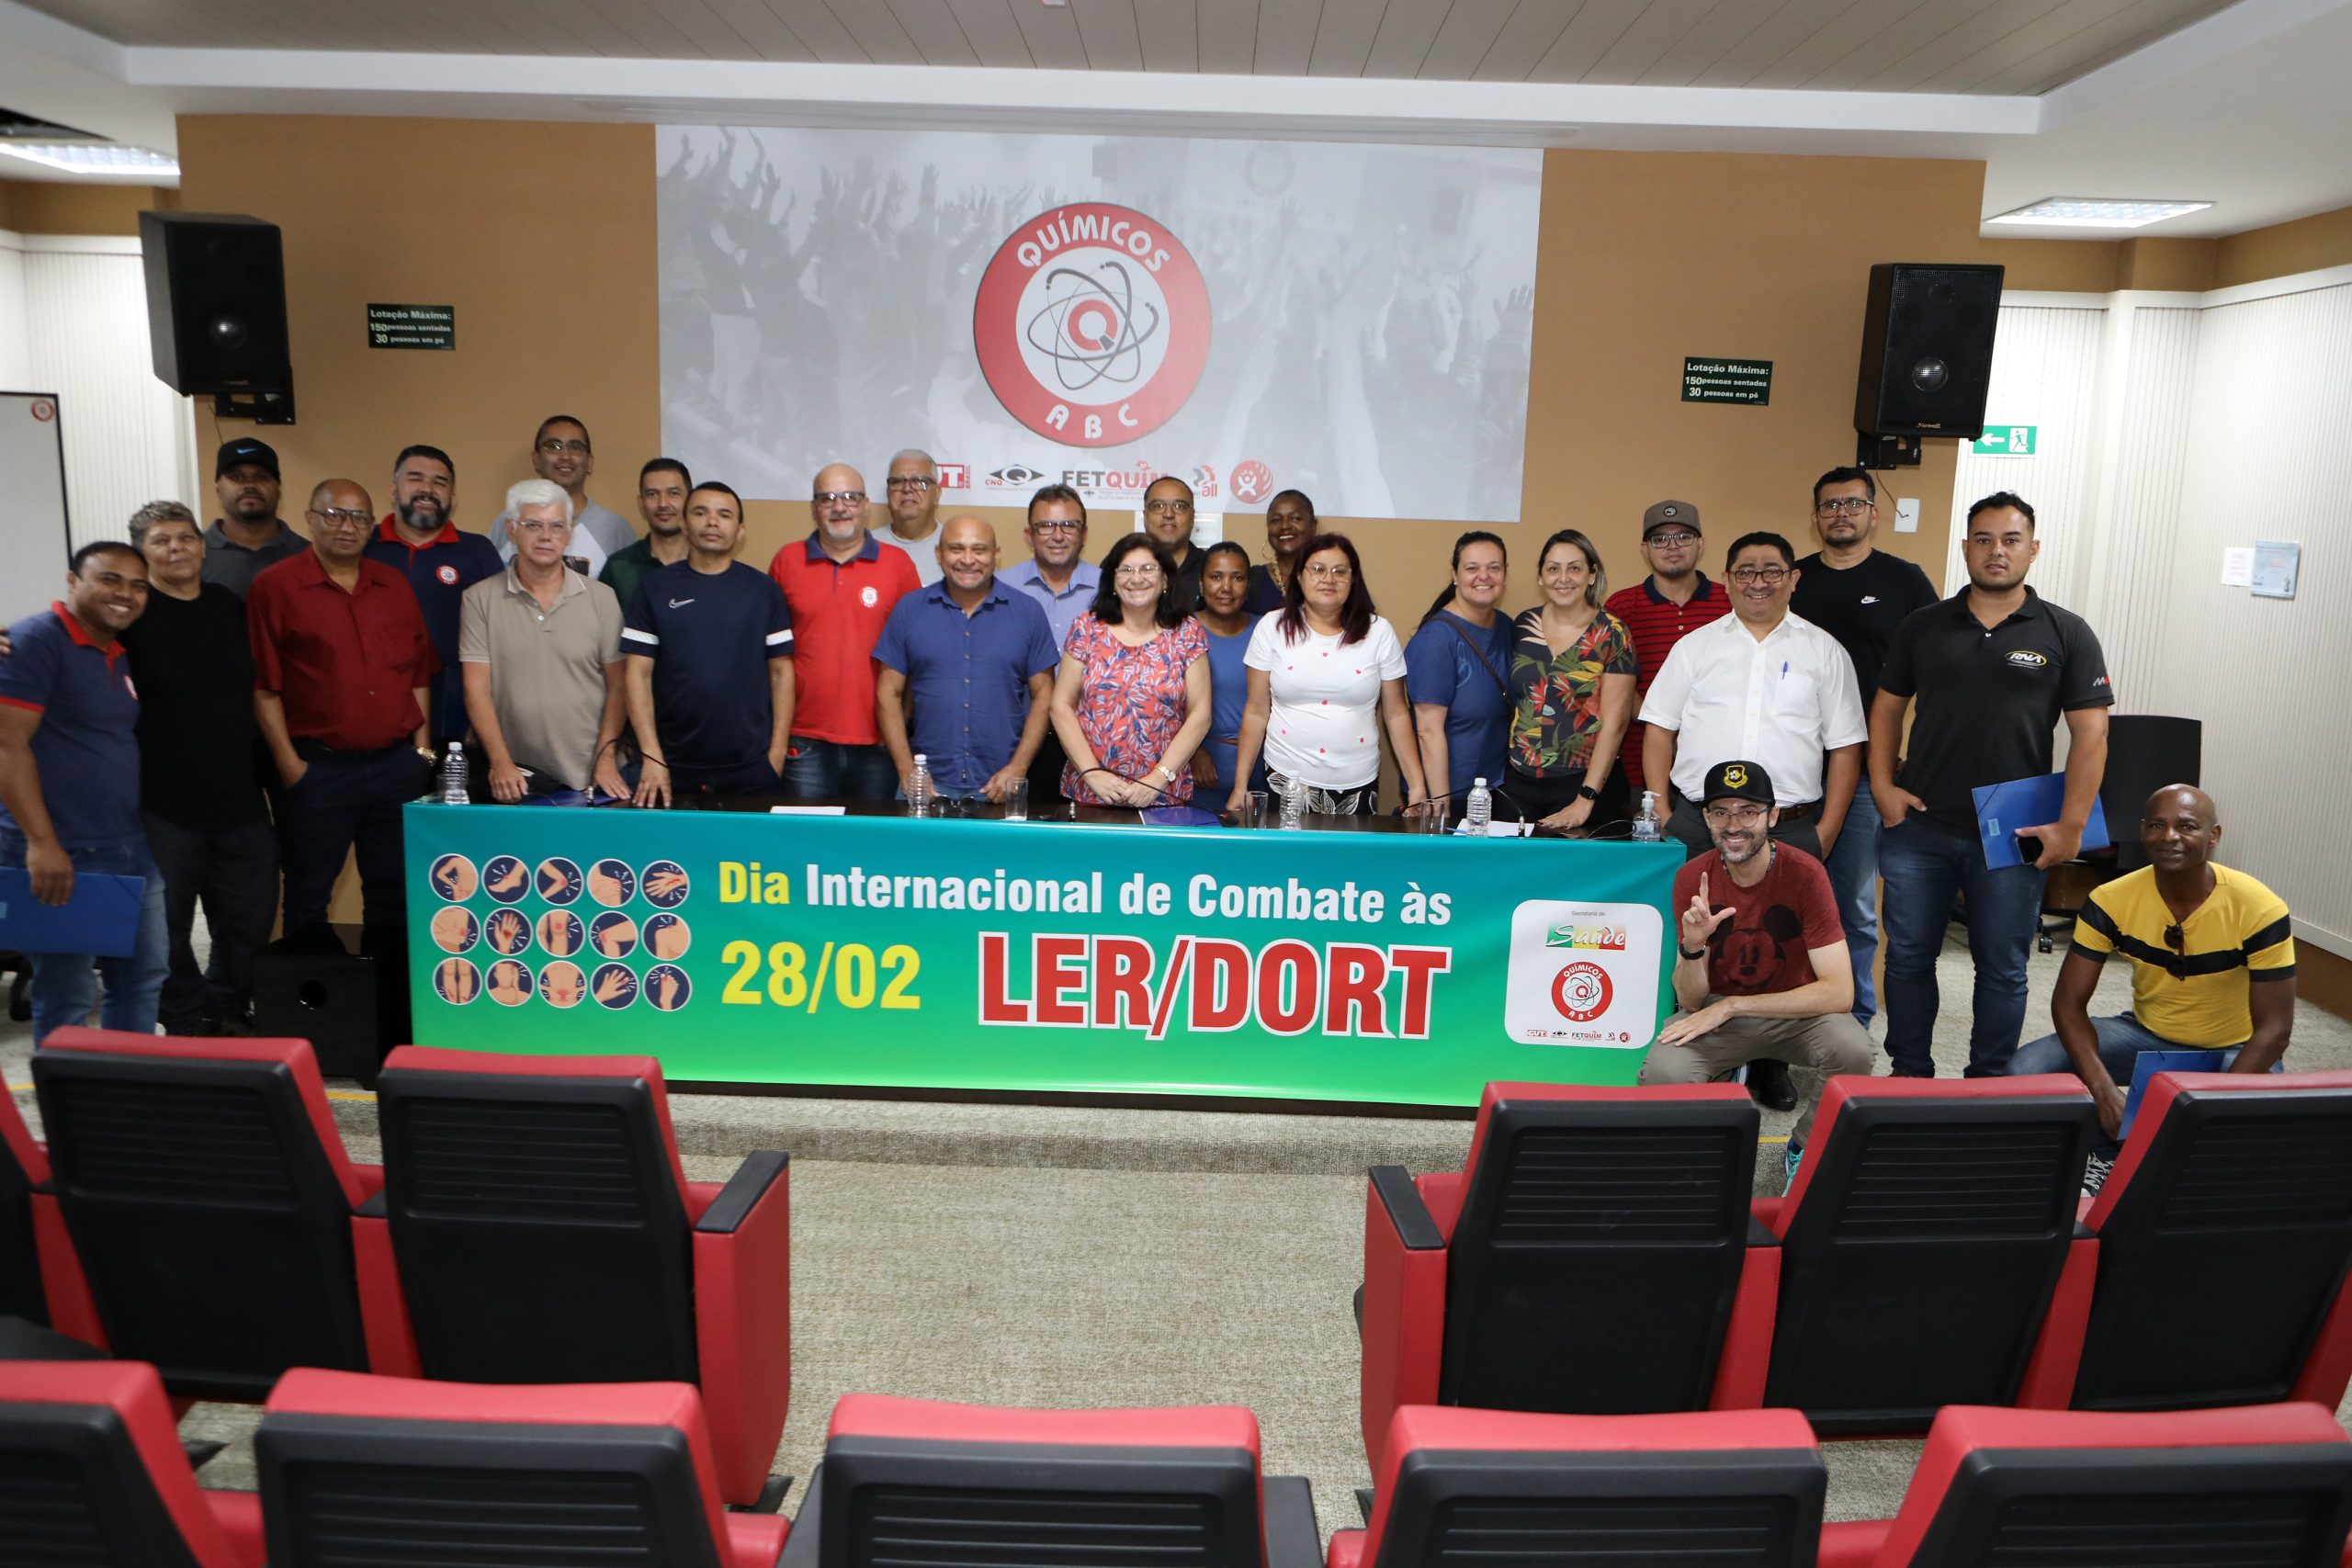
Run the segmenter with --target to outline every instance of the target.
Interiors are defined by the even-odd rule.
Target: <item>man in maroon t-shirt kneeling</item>
[[[1872,1042],[1852,1017],[1853,973],[1833,888],[1819,860],[1767,836],[1777,815],[1770,775],[1755,762],[1734,760],[1716,765],[1705,775],[1702,812],[1715,847],[1686,863],[1676,876],[1672,899],[1679,912],[1673,982],[1678,1010],[1660,1030],[1640,1069],[1642,1085],[1705,1082],[1758,1058],[1809,1066],[1829,1074],[1868,1075],[1875,1058]],[[1792,1181],[1818,1101],[1817,1091],[1804,1100],[1785,1152],[1785,1172]]]

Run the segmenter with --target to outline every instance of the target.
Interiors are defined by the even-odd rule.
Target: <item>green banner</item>
[[[415,1040],[425,1044],[537,1054],[650,1052],[674,1080],[1033,1090],[1159,1092],[1440,1104],[1473,1104],[1488,1079],[1629,1084],[1670,1000],[1668,901],[1681,847],[1332,832],[1292,833],[945,819],[418,805],[405,808]]]

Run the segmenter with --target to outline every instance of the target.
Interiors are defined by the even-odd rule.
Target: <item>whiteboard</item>
[[[58,400],[53,393],[0,392],[0,493],[9,500],[0,511],[0,626],[16,623],[62,598],[70,552],[64,465]]]

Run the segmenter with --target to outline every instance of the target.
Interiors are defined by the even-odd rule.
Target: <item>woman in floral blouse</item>
[[[1636,658],[1631,637],[1623,623],[1601,607],[1608,592],[1605,571],[1591,540],[1578,531],[1564,528],[1546,540],[1537,564],[1544,602],[1517,616],[1510,672],[1514,704],[1509,732],[1507,792],[1523,815],[1555,829],[1618,829],[1629,818],[1625,786],[1615,764],[1635,703]]]
[[[1137,533],[1120,538],[1101,563],[1101,582],[1091,609],[1073,624],[1065,643],[1050,707],[1051,720],[1069,758],[1062,778],[1062,795],[1080,803],[1141,807],[1188,802],[1194,784],[1189,764],[1210,724],[1212,710],[1206,639],[1199,622],[1177,609],[1170,562],[1148,535]]]

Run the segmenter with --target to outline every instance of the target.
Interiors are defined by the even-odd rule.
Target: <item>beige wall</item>
[[[2199,292],[2352,263],[2352,207],[2211,240],[2143,237],[2114,241],[1984,240],[1979,243],[1980,259],[2007,266],[2009,289],[2089,292],[2132,289]]]
[[[138,213],[150,209],[171,210],[176,207],[179,193],[168,188],[135,186],[0,180],[0,229],[30,234],[130,236],[138,233]]]
[[[539,417],[561,410],[588,422],[605,466],[591,492],[628,515],[634,470],[659,441],[652,131],[646,127],[279,117],[187,117],[179,123],[184,209],[247,213],[283,226],[300,423],[263,433],[281,450],[290,490],[334,473],[377,487],[399,446],[415,439],[446,446],[459,464],[460,522],[485,527],[505,484],[528,474],[526,446]],[[1524,523],[1505,527],[1518,570],[1511,604],[1532,601],[1532,550],[1552,529],[1573,525],[1594,534],[1618,582],[1639,577],[1634,535],[1642,508],[1669,494],[1699,505],[1714,553],[1746,527],[1804,528],[1806,485],[1823,468],[1852,458],[1850,416],[1867,270],[1877,259],[1942,260],[1975,255],[1982,167],[1971,163],[1554,152],[1545,156]],[[1387,520],[1354,524],[1385,612],[1409,623],[1440,587],[1455,526]],[[1771,406],[1762,409],[1681,404],[1679,376],[1686,354],[1770,358],[1776,366]],[[456,305],[456,354],[366,348],[363,309],[369,301]],[[1936,570],[1942,556],[1953,457],[1940,444],[1894,488],[1922,500],[1923,533],[1885,542]],[[803,507],[759,502],[746,557],[758,561],[809,526]],[[1857,188],[1873,191],[1867,222],[1833,221]],[[1018,512],[985,508],[1019,558]],[[1263,547],[1253,521],[1231,517],[1237,537]]]

